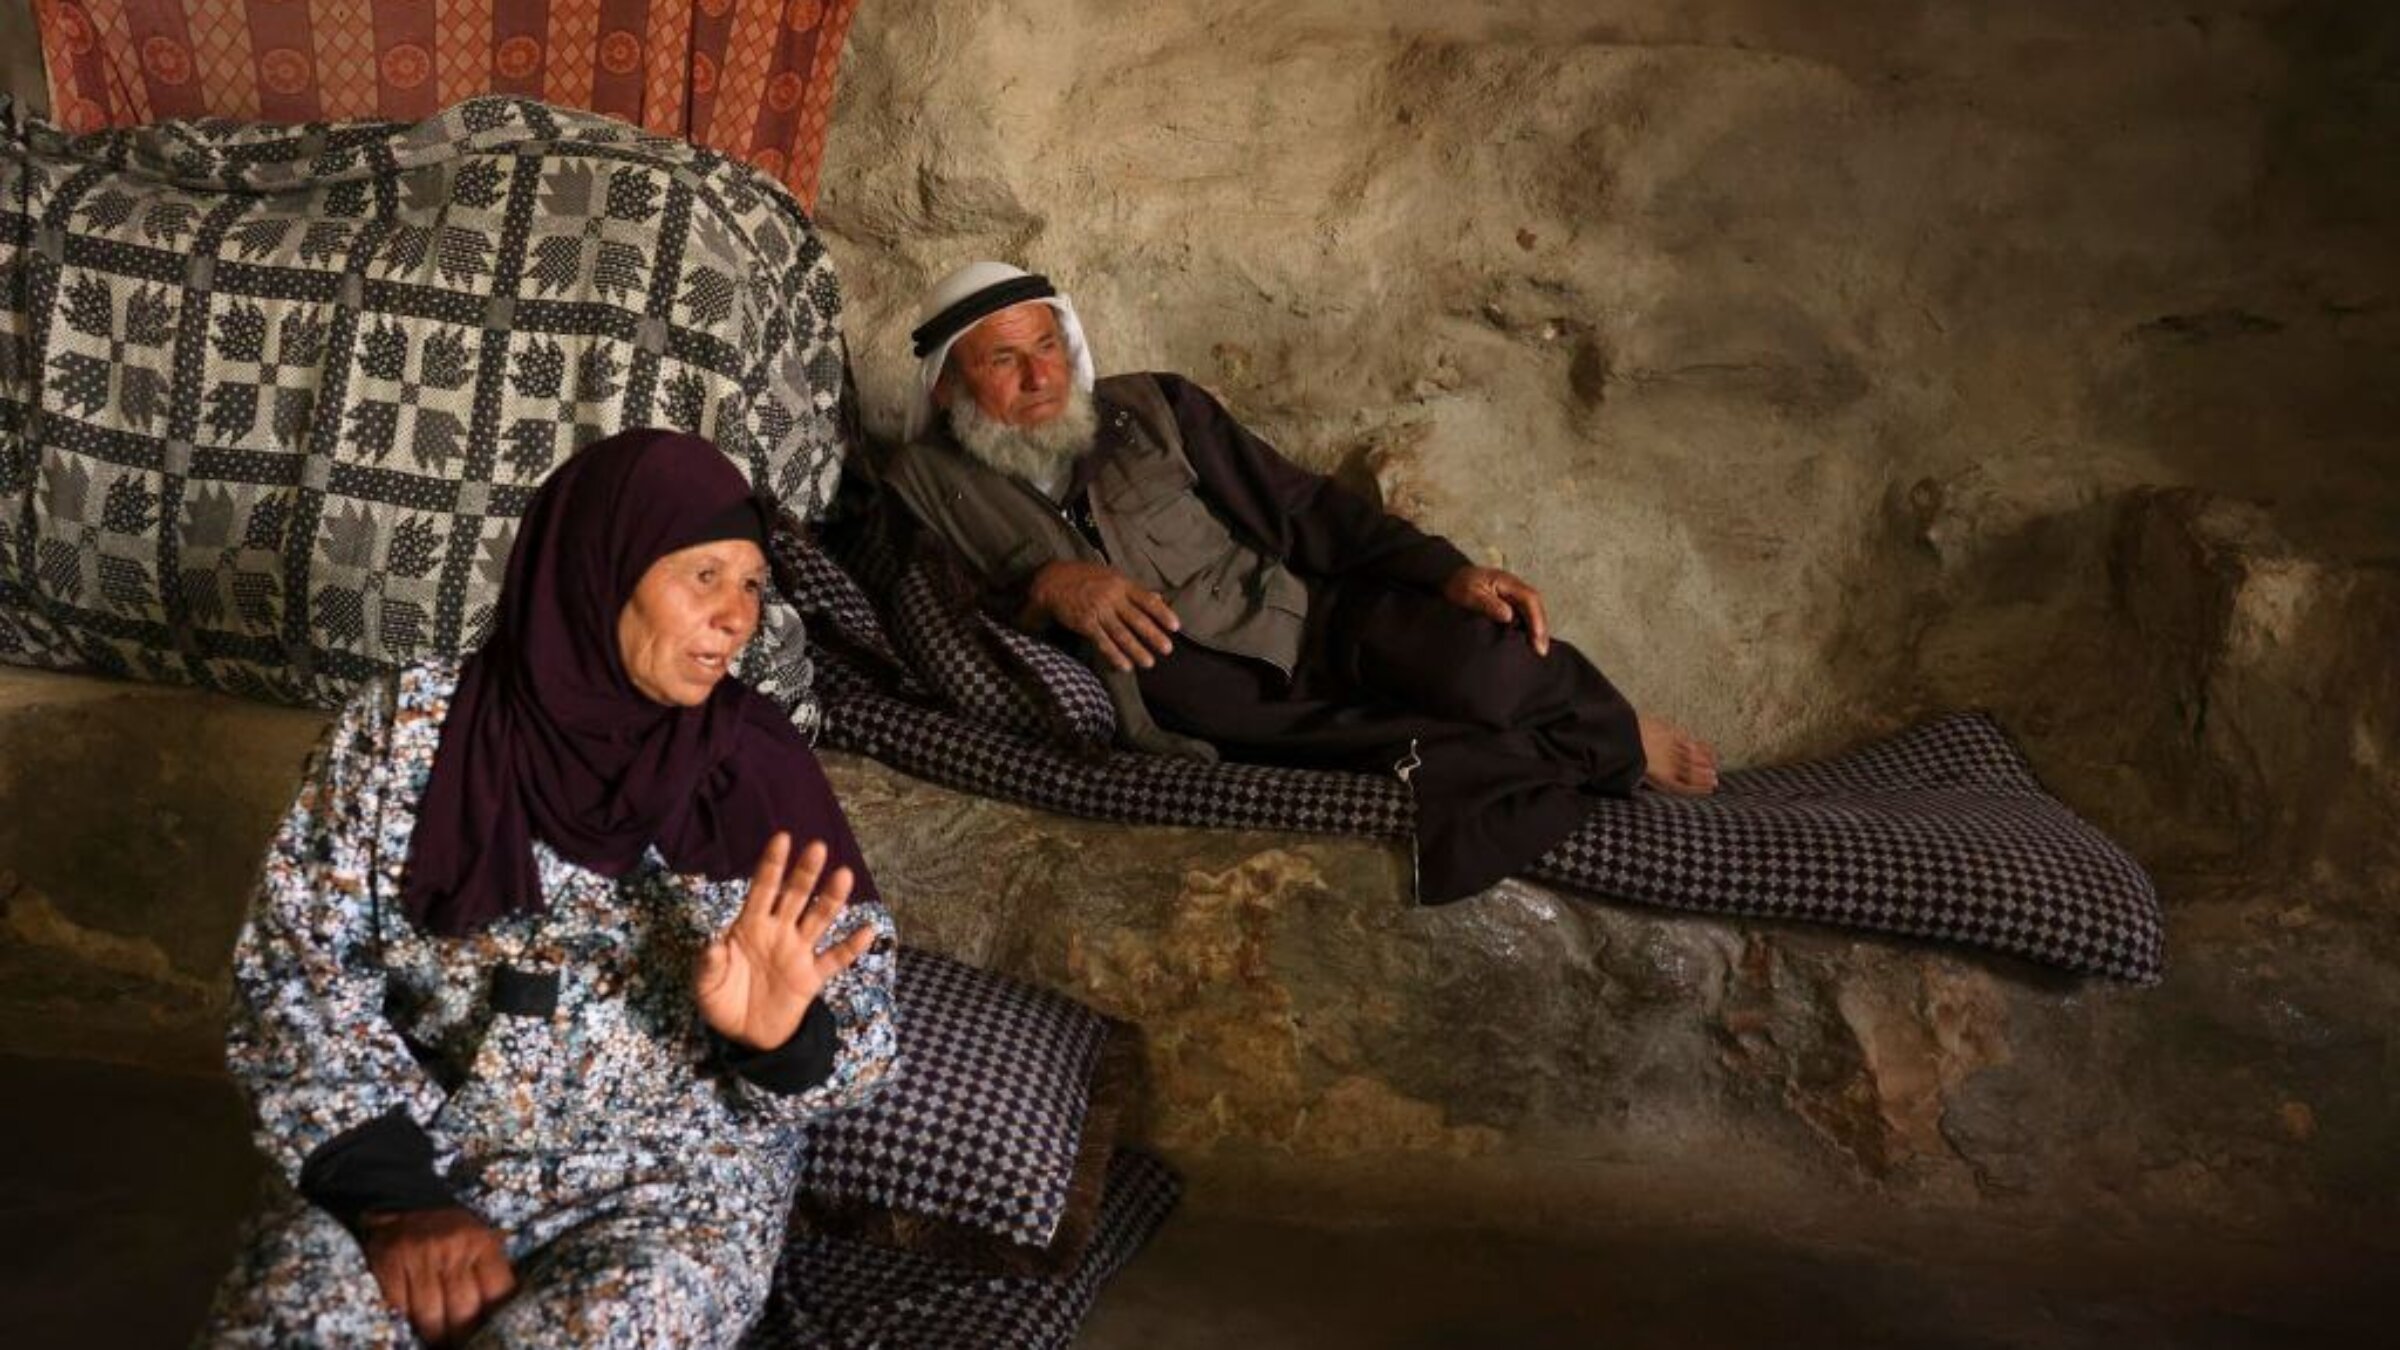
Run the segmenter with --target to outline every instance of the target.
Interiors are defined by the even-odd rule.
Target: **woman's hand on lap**
[[[480,1325],[488,1313],[515,1290],[516,1280],[498,1231],[463,1206],[427,1210],[371,1213],[362,1217],[362,1246],[387,1304],[404,1315],[423,1340],[434,1346],[462,1341]]]
[[[875,942],[875,929],[866,926],[820,953],[818,946],[845,909],[854,880],[848,867],[836,867],[826,876],[827,849],[818,841],[794,852],[789,834],[778,832],[763,853],[739,915],[701,954],[696,983],[697,1001],[706,1024],[722,1036],[752,1049],[771,1050],[787,1042],[827,982],[851,965]]]

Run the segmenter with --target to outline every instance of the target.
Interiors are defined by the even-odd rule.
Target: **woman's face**
[[[702,543],[662,556],[648,568],[620,616],[618,636],[624,668],[638,692],[660,704],[690,707],[703,703],[757,627],[768,568],[761,548],[746,539]]]

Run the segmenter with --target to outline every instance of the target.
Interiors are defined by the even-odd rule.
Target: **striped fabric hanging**
[[[680,136],[750,163],[787,186],[805,207],[814,204],[841,46],[861,0],[37,0],[36,8],[55,119],[73,132],[200,116],[283,123],[374,119],[418,121],[464,98],[489,93],[521,95],[617,117],[660,134]]]

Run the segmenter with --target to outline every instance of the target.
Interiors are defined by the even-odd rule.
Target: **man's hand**
[[[828,980],[851,966],[875,942],[876,929],[863,925],[846,940],[820,953],[817,947],[846,906],[854,880],[848,867],[838,867],[818,886],[828,855],[824,843],[811,842],[794,857],[790,834],[779,832],[768,842],[739,915],[701,953],[696,982],[697,1005],[708,1026],[724,1037],[752,1049],[772,1050],[788,1041]]]
[[[1450,603],[1485,616],[1505,626],[1523,621],[1537,655],[1546,657],[1550,648],[1546,611],[1538,589],[1506,570],[1469,564],[1453,572],[1443,586],[1442,597]]]
[[[470,1210],[456,1206],[418,1211],[369,1213],[361,1219],[364,1254],[387,1303],[406,1317],[422,1339],[435,1346],[464,1340],[517,1285],[499,1233]]]
[[[1035,573],[1028,590],[1028,610],[1037,618],[1059,624],[1093,642],[1104,658],[1119,670],[1153,667],[1156,658],[1172,653],[1170,633],[1179,630],[1179,620],[1165,600],[1105,564],[1063,559],[1045,565]]]

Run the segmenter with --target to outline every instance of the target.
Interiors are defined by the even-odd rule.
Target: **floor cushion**
[[[1051,1274],[1071,1269],[1081,1260],[1097,1220],[1105,1167],[1136,1086],[1137,1048],[1130,1029],[1071,999],[918,948],[902,948],[896,978],[901,1065],[897,1078],[860,1106],[811,1123],[806,1129],[796,1211],[823,1231],[931,1254],[993,1272]]]
[[[1073,1267],[1052,1276],[1002,1276],[966,1263],[824,1235],[797,1223],[783,1255],[765,1312],[742,1344],[749,1350],[1063,1350],[1072,1343],[1101,1286],[1134,1256],[1170,1214],[1181,1193],[1178,1180],[1163,1163],[1127,1148],[1113,1155],[1094,1237]]]

